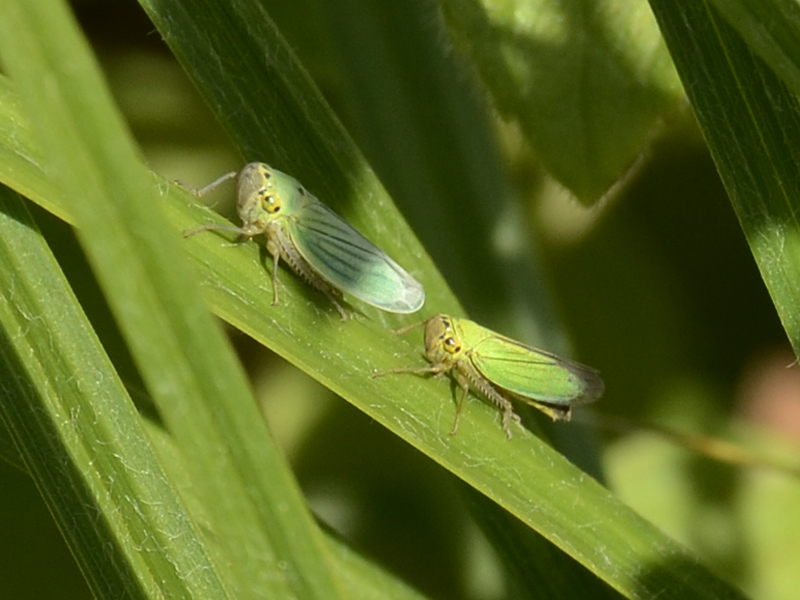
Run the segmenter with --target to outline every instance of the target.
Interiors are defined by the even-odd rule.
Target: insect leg
[[[238,173],[237,171],[232,171],[221,176],[215,180],[203,187],[198,189],[188,185],[180,181],[176,181],[176,183],[197,197],[202,197],[218,187],[225,182],[236,177]]]
[[[396,335],[403,335],[417,328],[422,325],[426,324],[430,319],[426,319],[391,331]]]
[[[502,427],[508,438],[513,437],[510,425],[511,422],[520,423],[520,417],[514,412],[513,405],[509,399],[505,397],[469,363],[462,361],[459,365],[459,369],[466,378],[472,383],[473,387],[477,390],[498,407],[503,412],[502,421]]]
[[[514,412],[513,407],[509,401],[508,406],[503,407],[502,427],[508,438],[510,439],[512,435],[510,424],[512,422],[519,424],[521,421],[519,415]]]
[[[272,305],[276,307],[279,303],[278,288],[278,269],[281,255],[279,246],[272,238],[268,236],[267,241],[267,249],[273,258],[272,278],[273,294],[273,298]]]
[[[437,375],[441,373],[442,370],[433,366],[429,366],[427,367],[398,367],[381,371],[377,370],[373,370],[371,376],[373,378],[382,377],[390,374],[407,373],[423,375],[424,374],[433,373]]]
[[[342,307],[337,301],[333,294],[325,287],[318,288],[323,292],[330,302],[332,303],[339,313],[341,317],[341,321],[344,322],[348,320],[348,315]]]
[[[206,224],[193,229],[183,231],[183,236],[186,238],[193,236],[201,232],[213,230],[230,231],[236,232],[241,235],[243,232],[242,228],[230,225],[212,223],[210,224]]]
[[[453,427],[450,432],[450,435],[455,435],[457,432],[459,427],[461,414],[466,396],[469,391],[469,381],[457,370],[453,371],[455,379],[459,386],[461,387],[462,391],[460,398],[457,402],[456,407],[456,412]]]
[[[548,416],[554,421],[569,421],[571,418],[571,407],[567,406],[563,406],[549,405],[537,402],[527,401],[527,403],[533,406]]]
[[[348,314],[337,300],[334,289],[302,255],[299,251],[291,235],[274,222],[269,224],[264,232],[267,238],[267,248],[273,255],[276,265],[279,257],[303,280],[316,289],[322,292],[334,306],[340,315],[343,322],[348,320]],[[275,277],[276,268],[272,274]],[[278,303],[276,298],[273,304]]]

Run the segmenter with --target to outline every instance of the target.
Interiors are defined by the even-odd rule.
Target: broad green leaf
[[[658,128],[659,120],[676,107],[682,93],[646,2],[623,0],[575,0],[568,2],[517,0],[443,0],[439,1],[457,44],[472,60],[503,116],[517,122],[546,169],[579,199],[590,204],[598,199],[632,166]]]

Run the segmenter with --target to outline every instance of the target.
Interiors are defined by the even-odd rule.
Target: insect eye
[[[447,352],[452,354],[456,353],[460,350],[460,346],[457,342],[454,337],[446,337],[443,343],[444,347]]]
[[[274,214],[278,213],[281,209],[281,204],[280,200],[271,194],[264,194],[261,199],[262,208],[270,214]]]

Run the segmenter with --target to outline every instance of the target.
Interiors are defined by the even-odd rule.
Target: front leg
[[[278,271],[281,253],[279,245],[272,239],[268,237],[267,244],[267,249],[273,258],[272,278],[273,294],[273,298],[272,305],[276,307],[279,303],[278,288]]]

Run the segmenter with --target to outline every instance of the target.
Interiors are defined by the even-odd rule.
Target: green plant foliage
[[[599,369],[608,391],[592,408],[721,436],[732,435],[746,367],[759,351],[786,342],[775,309],[797,349],[796,140],[800,138],[791,80],[791,45],[777,54],[748,35],[765,13],[718,15],[715,2],[651,2],[680,76],[741,225],[740,230],[680,95],[674,72],[645,3],[504,3],[355,0],[142,0],[103,11],[75,5],[106,78],[62,0],[10,0],[0,7],[0,167],[3,270],[0,274],[1,456],[31,476],[96,598],[184,598],[691,598],[792,597],[796,501],[792,479],[773,484],[676,449],[670,454],[638,435],[599,439],[579,424],[588,409],[575,407],[577,424],[551,424],[517,404],[523,426],[507,441],[496,409],[473,397],[465,403],[458,435],[449,435],[458,391],[445,377],[370,378],[373,370],[425,364],[422,335],[395,336],[392,330],[443,311]],[[266,250],[222,229],[183,239],[182,230],[233,223],[234,186],[214,192],[211,210],[171,179],[202,185],[251,161],[265,161],[293,177],[406,268],[426,288],[427,302],[417,315],[396,315],[345,300],[346,323],[329,301],[286,268],[276,274],[281,303],[273,307],[271,262]],[[573,199],[593,200],[614,185],[615,199],[588,210]],[[18,598],[48,596],[32,581],[12,588]],[[0,566],[22,558],[10,542],[0,549]],[[137,31],[130,49],[104,32]],[[498,123],[490,103],[517,124]],[[747,443],[764,444],[744,422]],[[26,570],[6,567],[16,583]],[[211,312],[231,327],[227,338]],[[5,485],[0,502],[16,493]]]
[[[653,137],[659,121],[675,108],[682,92],[650,11],[645,3],[615,0],[556,2],[545,0],[444,0],[441,6],[459,44],[466,48],[504,117],[516,120],[545,167],[581,200],[593,204],[633,165],[645,144]]]

